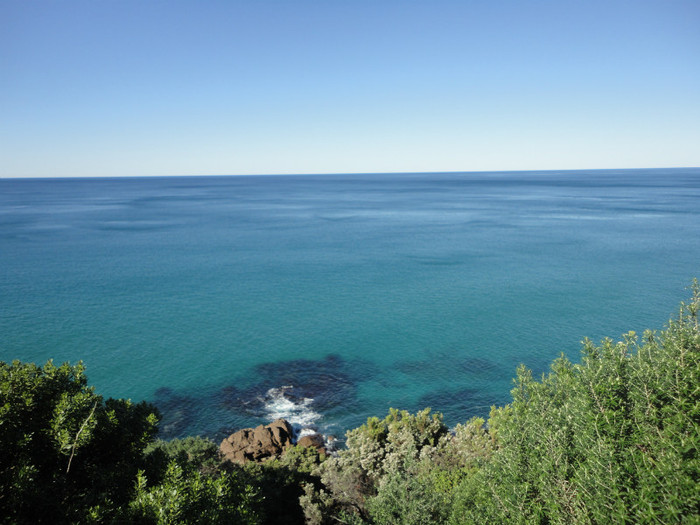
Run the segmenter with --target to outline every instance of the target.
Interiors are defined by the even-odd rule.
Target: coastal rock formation
[[[261,425],[253,429],[241,429],[222,441],[220,448],[224,458],[236,463],[244,463],[248,461],[263,461],[279,456],[285,451],[293,446],[293,431],[291,426],[285,419],[279,419],[267,425]]]
[[[303,436],[298,440],[297,445],[304,447],[311,447],[316,449],[320,454],[325,455],[329,455],[325,447],[325,442],[323,436],[319,434],[313,434],[311,435]]]

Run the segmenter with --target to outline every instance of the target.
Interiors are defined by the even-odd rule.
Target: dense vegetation
[[[488,422],[476,417],[450,431],[439,415],[427,409],[414,414],[392,409],[385,419],[372,418],[347,434],[347,448],[327,459],[313,450],[296,447],[279,459],[263,464],[234,465],[220,460],[216,444],[200,437],[168,442],[156,440],[158,412],[149,404],[101,398],[88,386],[82,365],[0,363],[0,513],[3,523],[315,523],[427,524],[432,523],[699,523],[700,333],[697,322],[700,293],[696,282],[691,299],[663,332],[627,333],[620,342],[584,343],[580,364],[561,357],[552,363],[550,372],[538,380],[524,367],[518,368],[510,405],[492,409]]]

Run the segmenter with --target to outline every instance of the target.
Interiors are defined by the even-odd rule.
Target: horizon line
[[[662,166],[657,167],[613,168],[581,168],[547,169],[499,170],[464,170],[428,171],[387,171],[345,172],[277,173],[243,173],[239,174],[231,173],[198,174],[194,173],[186,174],[153,174],[131,175],[85,175],[25,176],[1,175],[0,180],[36,180],[59,179],[133,179],[154,178],[219,177],[294,177],[317,176],[378,175],[426,175],[459,174],[513,173],[556,172],[619,171],[663,170],[700,169],[700,166]]]

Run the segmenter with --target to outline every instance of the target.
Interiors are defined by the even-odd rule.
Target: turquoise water
[[[285,414],[299,425],[339,435],[371,415],[384,415],[390,406],[414,411],[428,405],[443,412],[451,425],[507,401],[516,366],[522,362],[540,374],[561,351],[576,360],[582,338],[618,337],[627,329],[661,328],[700,271],[700,169],[306,176],[0,180],[0,360],[85,362],[90,382],[104,395],[154,401],[162,410],[164,437],[199,433],[214,437]]]

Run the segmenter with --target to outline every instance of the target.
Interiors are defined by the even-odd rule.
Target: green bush
[[[242,468],[246,474],[259,489],[264,502],[261,508],[260,513],[264,522],[273,525],[291,525],[304,523],[304,513],[300,504],[300,500],[303,496],[306,485],[316,488],[320,487],[320,478],[312,473],[317,470],[323,459],[315,449],[295,446],[285,452],[280,458],[262,463],[248,463]]]
[[[191,436],[181,439],[164,440],[158,439],[148,445],[144,451],[145,466],[144,473],[147,478],[158,484],[164,477],[169,464],[174,460],[183,468],[193,469],[205,474],[214,474],[220,467],[222,459],[219,448],[212,440],[199,436]]]
[[[139,472],[136,483],[135,495],[127,510],[122,512],[121,519],[137,523],[157,525],[186,524],[231,524],[252,525],[262,523],[258,511],[261,501],[258,489],[254,487],[237,471],[221,472],[214,476],[206,475],[194,468],[184,468],[174,459],[169,464],[163,480],[159,484],[149,487],[143,472]]]
[[[346,519],[350,516],[368,521],[371,513],[368,503],[388,481],[390,476],[402,476],[415,463],[438,453],[445,445],[448,432],[440,414],[431,414],[428,408],[414,415],[391,408],[389,415],[383,421],[375,417],[367,419],[366,424],[347,433],[347,448],[324,462],[316,472],[320,474],[323,488],[316,490],[307,486],[301,501],[307,520],[323,524],[334,519]]]
[[[598,346],[584,340],[581,363],[573,364],[562,357],[553,363],[550,373],[537,382],[524,367],[519,368],[510,406],[493,412],[489,425],[497,436],[497,449],[475,478],[468,479],[459,490],[452,522],[465,523],[483,520],[495,522],[586,523],[660,523],[697,522],[700,497],[697,482],[700,471],[698,452],[700,412],[700,334],[697,315],[700,295],[696,282],[691,303],[681,305],[679,316],[660,333],[646,332],[640,340],[632,331],[616,344],[607,338]]]
[[[0,463],[0,503],[4,521],[14,523],[62,523],[80,521],[94,507],[109,509],[127,502],[137,471],[141,466],[143,449],[157,431],[157,412],[154,407],[145,403],[134,404],[126,400],[104,399],[88,386],[83,364],[56,366],[50,361],[42,367],[15,361],[11,364],[0,362],[0,447],[3,457]]]

